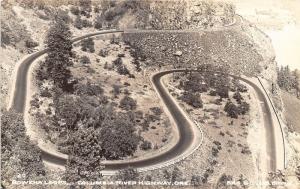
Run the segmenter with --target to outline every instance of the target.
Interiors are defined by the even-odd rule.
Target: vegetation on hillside
[[[289,66],[284,66],[286,67],[281,66],[281,67],[277,69],[277,73],[278,79],[277,77],[277,82],[280,88],[294,95],[298,98],[300,98],[300,74],[298,70],[297,69],[293,71],[290,70]]]
[[[31,142],[25,132],[25,127],[23,118],[22,114],[14,112],[13,110],[8,111],[2,110],[1,123],[1,165],[2,179],[4,183],[8,184],[13,180],[27,181],[28,180],[37,181],[46,179],[46,174],[44,165],[41,158],[41,153],[35,144]]]
[[[228,75],[226,67],[214,68],[211,64],[206,64],[198,67],[198,71],[192,71],[186,74],[185,78],[181,79],[178,87],[184,90],[183,94],[178,98],[185,102],[189,105],[195,108],[203,108],[203,103],[200,94],[202,93],[206,94],[207,93],[211,96],[218,96],[219,98],[217,104],[221,104],[223,99],[228,100],[224,107],[224,111],[227,112],[227,115],[232,118],[238,118],[238,115],[243,115],[247,113],[250,109],[250,105],[242,99],[241,93],[248,91],[245,86],[240,83],[237,79],[233,79]],[[229,95],[230,91],[234,92],[232,99]]]

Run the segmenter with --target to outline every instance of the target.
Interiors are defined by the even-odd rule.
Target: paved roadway
[[[174,147],[158,156],[126,163],[122,162],[106,164],[105,170],[118,170],[129,166],[135,168],[141,168],[154,166],[166,162],[174,160],[178,156],[183,154],[193,143],[195,138],[192,127],[187,117],[173,101],[171,96],[161,82],[161,76],[175,72],[181,72],[185,70],[170,70],[157,73],[151,78],[154,85],[161,98],[168,109],[176,124],[179,132],[179,138],[178,142]],[[28,72],[31,64],[39,57],[47,53],[47,48],[31,55],[21,62],[19,67],[18,67],[15,84],[15,88],[13,93],[13,97],[10,108],[14,108],[17,112],[24,113],[26,103],[27,83]],[[252,82],[246,79],[237,77],[247,83],[254,88],[260,101],[262,101],[261,107],[264,113],[263,117],[265,126],[267,131],[267,140],[269,160],[269,166],[270,170],[276,170],[276,154],[274,134],[273,121],[271,118],[271,112],[265,96],[258,86]],[[42,150],[42,154],[43,160],[59,165],[66,165],[66,159],[65,159]],[[97,35],[104,34],[123,32],[122,30],[113,30],[111,31],[103,31],[82,36],[74,39],[73,42],[81,40],[85,38]]]

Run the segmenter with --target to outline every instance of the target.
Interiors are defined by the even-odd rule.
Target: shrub
[[[130,73],[126,66],[124,65],[120,65],[119,67],[118,65],[117,72],[121,75],[130,75]]]
[[[74,28],[75,27],[78,29],[82,29],[83,27],[83,23],[81,17],[78,15],[75,20],[74,24]]]
[[[119,85],[114,84],[113,87],[113,91],[114,97],[117,97],[121,92],[120,88],[122,87]]]
[[[136,169],[131,168],[127,168],[127,169],[120,170],[117,175],[117,178],[122,181],[135,181],[139,180],[139,174]]]
[[[236,91],[233,96],[233,98],[238,102],[236,103],[241,104],[241,102],[243,99],[243,98],[240,93],[239,91]]]
[[[38,95],[34,95],[32,100],[30,102],[31,107],[39,108],[40,106],[40,102],[37,96]]]
[[[32,40],[26,40],[25,42],[25,46],[28,48],[33,48],[38,46],[38,43]]]
[[[228,86],[225,86],[221,85],[223,86],[218,86],[216,89],[217,94],[221,97],[219,98],[228,98],[229,96],[229,90]]]
[[[92,96],[97,96],[103,94],[104,91],[101,86],[100,86],[96,84],[92,84],[89,82],[86,83],[88,84],[83,84],[79,83],[75,85],[75,92],[73,92],[77,95]]]
[[[241,152],[242,154],[246,154],[247,155],[251,154],[251,152],[248,146],[243,146]]]
[[[212,154],[214,157],[218,157],[219,150],[217,148],[213,147],[212,148]]]
[[[153,107],[149,109],[154,113],[154,114],[159,116],[160,115],[162,114],[162,111],[160,107]]]
[[[121,57],[125,57],[125,54],[124,53],[120,53],[119,52],[118,57],[123,58]]]
[[[90,17],[90,14],[92,10],[92,5],[91,0],[79,0],[79,5],[81,10],[80,13],[85,16]]]
[[[42,89],[40,93],[42,93],[40,95],[42,96],[40,97],[45,97],[49,98],[53,96],[52,95],[48,88],[44,88],[46,89]]]
[[[99,13],[101,9],[100,10],[99,6],[96,5],[94,8],[94,12],[97,13]]]
[[[100,55],[98,56],[105,57],[108,55],[108,50],[104,49],[101,49],[98,54]]]
[[[248,90],[246,86],[239,83],[237,86],[237,90],[240,92],[247,92]]]
[[[113,61],[113,65],[116,66],[121,66],[123,63],[122,58],[118,57],[117,59]]]
[[[214,90],[210,90],[209,95],[214,96],[218,95],[216,94],[218,93]]]
[[[247,102],[243,102],[239,105],[238,110],[239,110],[239,114],[245,115],[243,114],[245,114],[249,111],[250,107],[250,106]]]
[[[80,63],[84,65],[89,64],[91,63],[90,59],[86,56],[82,56],[80,60]]]
[[[92,22],[89,21],[85,19],[82,19],[82,27],[86,28],[91,27],[92,27]]]
[[[102,29],[103,24],[103,20],[102,16],[98,15],[97,16],[95,19],[94,26],[96,29]]]
[[[190,182],[194,187],[202,185],[201,184],[201,177],[199,176],[193,175]]]
[[[108,69],[108,64],[109,63],[105,62],[104,67],[104,69]]]
[[[140,146],[141,149],[146,151],[147,150],[151,149],[152,147],[152,146],[151,142],[145,140],[145,141],[142,142]]]
[[[125,96],[120,102],[120,108],[121,108],[125,110],[132,110],[136,109],[137,105],[136,99],[135,101],[133,98],[132,98],[128,96]]]

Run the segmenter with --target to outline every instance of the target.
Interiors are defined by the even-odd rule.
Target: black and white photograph
[[[0,65],[1,91],[0,96],[1,122],[1,189],[197,189],[300,189],[300,0],[106,0],[1,0],[1,44]]]

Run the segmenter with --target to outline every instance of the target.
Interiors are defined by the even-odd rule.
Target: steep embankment
[[[218,29],[213,28],[198,32],[196,30],[184,32],[172,31],[166,32],[160,32],[125,33],[124,37],[127,42],[138,50],[147,57],[149,58],[148,64],[152,65],[157,64],[164,66],[172,65],[176,67],[196,66],[203,63],[211,63],[217,65],[226,65],[235,73],[240,73],[248,75],[257,75],[268,72],[273,75],[275,71],[274,53],[269,39],[260,31],[242,18],[238,17],[240,20],[233,25]]]

